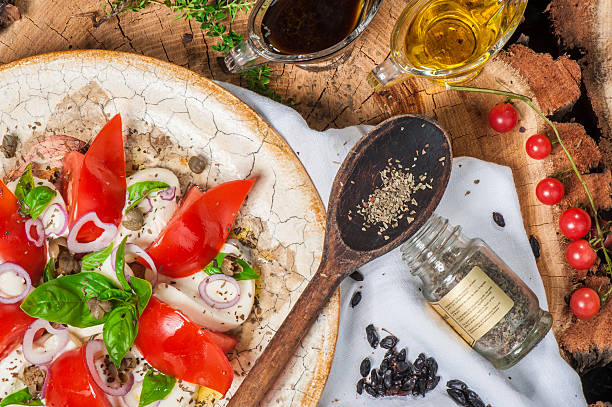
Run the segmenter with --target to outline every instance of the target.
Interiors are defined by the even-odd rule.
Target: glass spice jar
[[[428,220],[402,247],[403,258],[414,274],[419,276],[423,283],[422,293],[429,303],[463,338],[475,350],[487,359],[498,369],[505,369],[514,365],[541,341],[552,326],[552,317],[550,313],[541,309],[537,297],[525,283],[480,239],[468,239],[461,232],[461,226],[452,227],[447,219],[434,214]]]

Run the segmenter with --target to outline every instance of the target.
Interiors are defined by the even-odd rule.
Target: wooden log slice
[[[549,6],[550,15],[557,35],[567,47],[581,50],[586,53],[581,62],[583,69],[585,87],[594,110],[598,119],[598,125],[601,130],[603,138],[601,142],[605,160],[608,166],[612,165],[612,20],[612,3],[608,0],[552,0]]]

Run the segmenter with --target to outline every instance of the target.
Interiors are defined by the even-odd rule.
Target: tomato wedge
[[[85,345],[83,347],[64,352],[50,365],[48,373],[49,378],[46,396],[46,407],[112,407],[112,405],[103,391],[94,381],[87,367],[85,356]]]
[[[225,354],[232,352],[238,342],[237,339],[227,334],[206,329],[203,329],[204,333],[222,349]]]
[[[160,235],[147,251],[157,266],[160,273],[173,278],[187,277],[201,270],[212,261],[228,237],[231,226],[243,202],[255,181],[255,179],[227,182],[209,190],[199,196],[193,189],[187,194],[186,198]]]
[[[35,319],[24,313],[21,309],[19,304],[0,304],[0,326],[4,327],[0,331],[0,360],[4,359],[9,354],[22,343],[24,334],[27,329]]]
[[[70,228],[82,216],[89,212],[95,212],[100,220],[105,223],[120,224],[125,203],[126,189],[126,167],[123,141],[121,116],[117,113],[103,128],[93,141],[89,149],[82,157],[76,152],[67,155],[63,163],[69,179],[68,191],[69,219]],[[94,241],[103,231],[90,221],[82,227],[77,236],[78,241],[84,243]]]
[[[30,276],[33,284],[36,284],[40,279],[46,263],[46,245],[37,248],[32,242],[27,239],[25,227],[25,223],[29,218],[21,215],[19,212],[19,206],[17,198],[0,179],[0,263],[9,262],[17,264],[25,269]]]
[[[233,369],[223,351],[208,334],[177,310],[160,301],[152,296],[149,303],[139,320],[139,329],[135,344],[147,362],[160,371],[186,381],[213,389],[224,395],[230,387],[233,380]]]

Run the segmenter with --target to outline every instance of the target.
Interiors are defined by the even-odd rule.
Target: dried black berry
[[[467,399],[463,392],[461,390],[454,388],[449,388],[448,387],[447,392],[452,399],[459,405],[463,406],[467,406]]]
[[[374,397],[378,397],[378,394],[376,390],[371,385],[366,383],[364,386],[365,391],[369,394]]]
[[[404,391],[412,391],[415,385],[416,381],[417,380],[413,377],[409,377],[403,384],[401,389]]]
[[[385,353],[384,358],[389,360],[392,361],[396,359],[396,350],[393,348],[391,348]]]
[[[355,271],[349,275],[353,280],[358,281],[363,281],[364,279],[364,278],[363,274],[358,271]]]
[[[417,381],[416,386],[418,389],[418,394],[425,396],[425,394],[427,390],[427,379],[423,378],[419,378]]]
[[[430,391],[434,389],[438,384],[440,380],[440,376],[435,376],[427,380],[427,391]]]
[[[463,381],[456,379],[454,379],[447,382],[446,386],[450,388],[462,390],[466,390],[469,388],[468,387]]]
[[[529,242],[533,253],[535,258],[538,259],[540,256],[540,246],[539,242],[535,236],[530,234],[529,238]]]
[[[431,357],[427,359],[426,364],[428,368],[429,375],[433,377],[434,376],[436,376],[438,368],[438,365],[435,359]]]
[[[404,361],[399,361],[397,364],[397,372],[400,374],[402,374],[411,370],[411,367],[409,363]]]
[[[380,342],[380,346],[383,348],[388,349],[394,348],[393,347],[397,344],[398,340],[395,336],[391,335],[384,337]]]
[[[497,225],[501,227],[505,227],[505,220],[502,214],[497,212],[493,212],[492,216],[494,221]]]
[[[362,298],[362,295],[360,291],[358,291],[353,294],[353,295],[350,302],[351,307],[353,308],[357,305],[358,305]]]
[[[377,371],[376,369],[372,369],[370,376],[370,381],[374,386],[378,385],[379,380],[378,377]]]
[[[371,363],[369,359],[370,358],[366,358],[361,362],[360,367],[360,373],[362,377],[366,377],[369,375],[371,367]]]
[[[365,382],[365,378],[364,380],[363,378],[359,380],[356,385],[356,389],[357,393],[361,395],[362,394]]]
[[[371,324],[366,327],[366,331],[367,339],[368,342],[372,348],[377,348],[377,347],[379,343],[379,337],[373,324]]]
[[[381,362],[380,369],[378,369],[384,373],[389,367],[389,363],[388,359],[385,359]]]
[[[400,361],[404,361],[406,360],[406,356],[407,352],[405,348],[401,350],[400,351],[397,356],[397,360]]]
[[[477,393],[472,390],[468,389],[465,393],[467,397],[467,400],[476,407],[482,405],[482,407],[484,407],[484,403],[481,399]]]
[[[387,389],[390,389],[393,385],[392,371],[390,370],[386,370],[384,374],[383,381],[384,384]]]

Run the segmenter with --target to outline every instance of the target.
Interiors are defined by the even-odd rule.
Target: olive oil
[[[428,2],[419,10],[411,21],[404,40],[405,54],[407,61],[415,67],[426,70],[446,70],[466,66],[477,61],[488,52],[513,23],[517,8],[517,2],[510,0],[434,0]]]
[[[262,19],[262,30],[264,39],[272,48],[281,53],[296,55],[314,53],[321,51],[340,42],[350,34],[356,27],[363,9],[364,0],[273,0]]]

